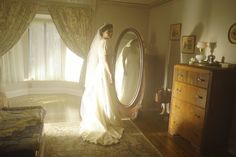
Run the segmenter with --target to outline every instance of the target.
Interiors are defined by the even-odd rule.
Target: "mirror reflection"
[[[117,96],[122,105],[128,106],[132,105],[132,104],[137,96],[140,88],[141,82],[141,76],[142,66],[140,61],[142,58],[141,52],[140,47],[141,49],[140,39],[136,32],[131,30],[127,30],[121,37],[118,43],[117,50],[116,62],[115,67],[115,86],[117,94]]]

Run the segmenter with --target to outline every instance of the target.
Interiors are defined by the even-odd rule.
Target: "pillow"
[[[7,98],[5,94],[6,93],[0,92],[0,109],[5,108],[3,107],[8,107],[8,103]]]

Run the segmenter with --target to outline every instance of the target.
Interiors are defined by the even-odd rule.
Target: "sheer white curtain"
[[[64,80],[68,81],[79,82],[81,68],[83,63],[83,59],[73,54],[66,46],[62,40],[54,24],[49,16],[47,16],[47,19],[37,19],[33,21],[29,28],[29,36],[30,46],[29,50],[30,54],[29,61],[30,62],[29,77],[30,80]]]
[[[66,81],[79,82],[80,77],[80,73],[83,63],[83,59],[79,57],[69,50],[63,42],[58,33],[56,28],[49,15],[45,16],[37,16],[32,22],[28,29],[19,41],[13,48],[0,58],[1,78],[1,84],[14,83],[26,80],[55,80]]]
[[[59,35],[57,32],[55,27],[53,23],[49,21],[43,21],[39,20],[41,21],[35,21],[30,25],[29,32],[29,38],[30,46],[29,50],[30,52],[29,63],[30,61],[29,78],[31,80],[62,80],[64,79],[63,60],[65,57],[65,51],[66,47],[65,46],[61,40]]]
[[[24,58],[25,54],[24,54],[26,46],[24,43],[24,39],[27,37],[26,34],[24,34],[21,40],[19,40],[15,46],[9,51],[0,58],[1,76],[1,83],[8,84],[23,81],[25,76],[25,67]]]

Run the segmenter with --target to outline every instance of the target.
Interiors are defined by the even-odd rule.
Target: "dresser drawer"
[[[185,120],[185,117],[183,117],[184,112],[184,108],[182,102],[177,99],[173,98],[174,100],[172,101],[171,108],[171,114],[169,122],[169,127],[168,129],[170,134],[174,135],[175,134],[179,134],[179,133],[183,132],[184,128],[184,125],[183,124]]]
[[[189,111],[190,111],[190,116],[189,118],[191,126],[189,131],[188,134],[189,137],[188,138],[191,142],[192,143],[198,146],[200,146],[201,142],[203,126],[205,114],[205,110],[198,107],[192,106],[191,107]]]
[[[205,108],[207,97],[207,90],[203,88],[201,88],[194,86],[183,83],[177,82],[177,80],[174,84],[172,92],[172,96],[179,99],[189,103],[193,104],[202,108]]]
[[[188,74],[187,79],[187,83],[189,83],[189,84],[204,88],[208,88],[209,81],[210,75],[210,73],[209,72],[204,70],[205,71],[201,70],[196,70],[198,71],[189,71]]]
[[[189,103],[193,104],[202,108],[205,108],[207,97],[207,90],[202,88],[200,88],[193,86],[189,86],[188,84],[187,89],[187,93],[188,91],[186,98],[186,99]]]
[[[172,96],[182,100],[185,100],[188,92],[187,93],[187,88],[186,84],[182,83],[176,81],[175,83],[174,81],[174,84],[172,92]]]
[[[176,81],[182,82],[186,82],[187,80],[187,71],[181,68],[176,68],[174,73],[174,77]]]
[[[209,81],[210,77],[210,71],[204,69],[194,68],[180,66],[176,66],[175,68],[174,75],[174,80],[177,81],[190,84],[196,86],[204,88],[208,88]]]
[[[199,146],[200,146],[201,142],[203,126],[205,114],[205,110],[201,108],[195,106],[189,103],[184,102],[179,100],[175,98],[173,98],[173,100],[171,104],[171,113],[169,123],[169,133],[172,135],[176,134],[188,140],[193,144]]]

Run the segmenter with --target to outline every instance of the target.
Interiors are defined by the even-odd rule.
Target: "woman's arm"
[[[126,64],[127,61],[127,57],[128,53],[127,51],[127,47],[124,47],[122,53],[122,62],[124,73],[124,75],[127,75],[127,70],[126,66],[127,62]]]
[[[109,79],[109,83],[111,83],[112,85],[113,82],[111,70],[108,62],[108,56],[106,53],[105,58],[105,64],[104,62],[107,73],[108,71]]]

